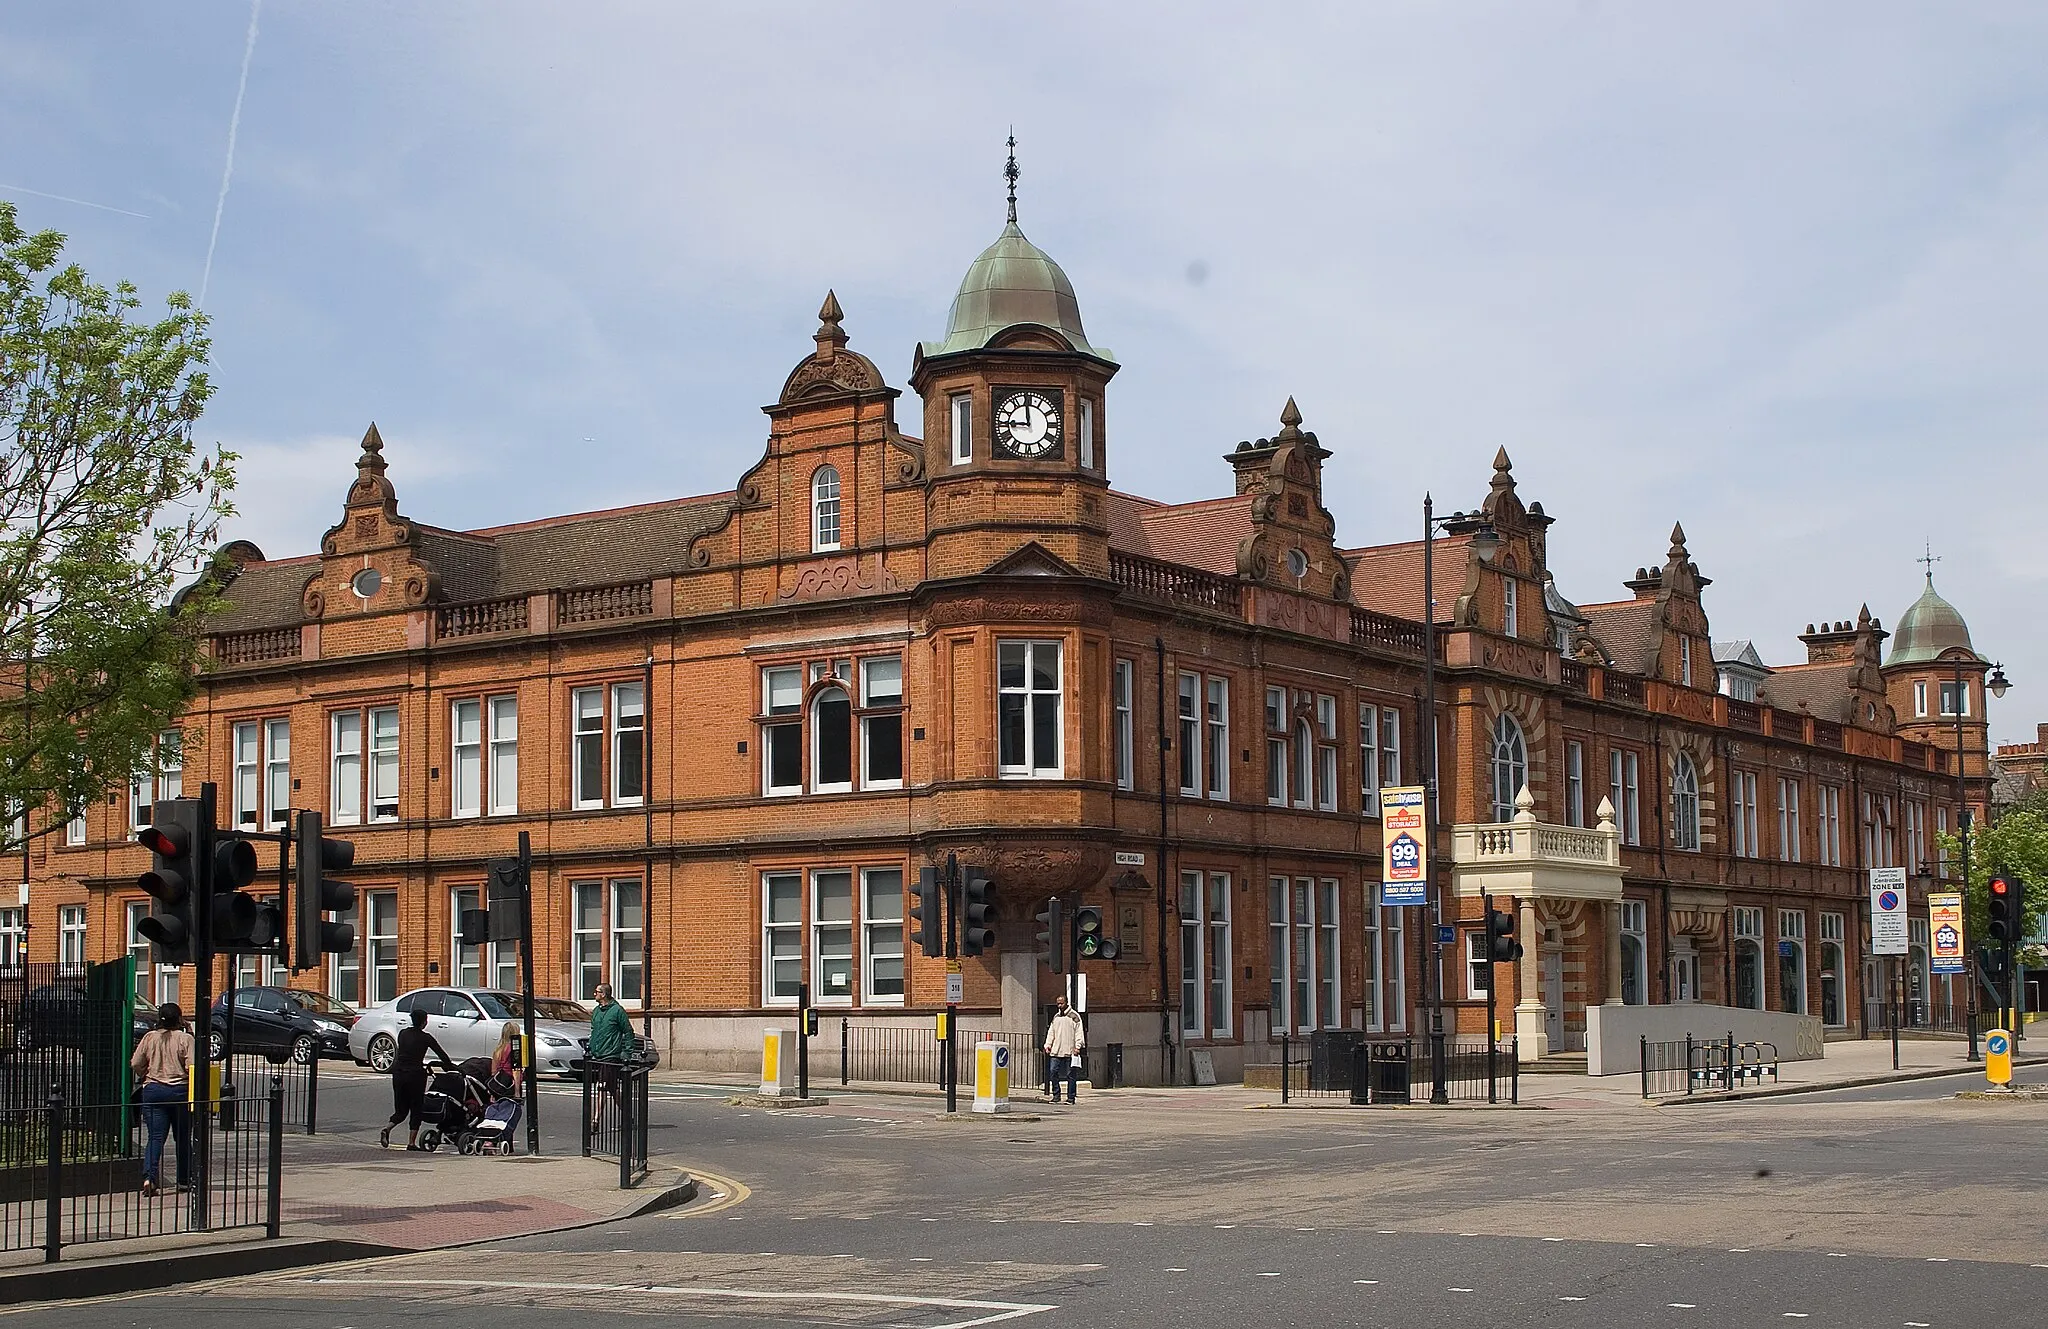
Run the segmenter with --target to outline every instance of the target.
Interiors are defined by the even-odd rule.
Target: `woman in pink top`
[[[188,1188],[189,1084],[194,1048],[192,1035],[182,1028],[182,1011],[176,1003],[166,1003],[158,1008],[158,1027],[142,1037],[130,1060],[139,1088],[138,1096],[147,1123],[147,1140],[143,1162],[142,1194],[151,1197],[159,1192],[157,1177],[166,1135],[175,1133],[177,1188],[182,1191]]]

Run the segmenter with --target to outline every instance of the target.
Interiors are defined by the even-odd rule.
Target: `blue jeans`
[[[1052,1101],[1059,1102],[1059,1091],[1062,1080],[1066,1083],[1067,1103],[1075,1102],[1080,1058],[1074,1057],[1051,1056],[1049,1077]]]
[[[190,1112],[184,1087],[149,1082],[142,1087],[140,1097],[148,1133],[143,1162],[143,1177],[152,1183],[157,1180],[166,1135],[175,1131],[177,1185],[184,1186],[189,1182],[187,1157],[189,1145]]]

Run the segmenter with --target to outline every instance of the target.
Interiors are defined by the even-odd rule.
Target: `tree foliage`
[[[206,570],[215,556],[221,519],[232,514],[233,453],[197,445],[193,429],[213,389],[207,375],[207,320],[182,292],[168,296],[164,317],[150,321],[132,284],[100,287],[76,263],[59,266],[65,239],[53,231],[29,233],[18,224],[14,206],[0,201],[0,795],[13,807],[44,807],[68,815],[117,782],[152,766],[154,736],[172,726],[194,692],[201,622],[216,605],[209,578],[174,597],[178,582]]]
[[[2048,913],[2048,797],[2038,796],[2001,811],[1992,822],[1973,825],[1970,841],[1970,873],[1965,899],[1966,932],[1974,945],[1989,941],[1989,880],[1998,875],[2024,891],[2024,902],[2031,921]],[[1961,840],[1954,834],[1943,834],[1938,837],[1951,865],[1960,864]]]

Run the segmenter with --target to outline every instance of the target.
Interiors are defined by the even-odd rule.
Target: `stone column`
[[[1001,955],[1002,1025],[1004,1032],[1034,1035],[1036,995],[1037,957],[1030,952],[1018,953],[1006,950]]]
[[[1547,1022],[1541,984],[1541,958],[1542,936],[1537,922],[1536,903],[1533,898],[1525,897],[1519,901],[1520,917],[1518,932],[1524,950],[1519,976],[1520,998],[1515,1009],[1515,1024],[1519,1060],[1526,1063],[1540,1059],[1548,1053]]]
[[[1609,904],[1604,912],[1607,930],[1606,947],[1606,958],[1607,970],[1605,1004],[1615,1006],[1623,1004],[1621,980],[1621,903],[1617,901]]]

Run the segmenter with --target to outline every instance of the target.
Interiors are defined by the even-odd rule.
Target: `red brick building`
[[[836,299],[770,407],[765,453],[729,492],[474,531],[445,530],[403,514],[374,425],[316,553],[275,560],[241,545],[202,690],[176,736],[177,769],[121,790],[18,854],[24,907],[0,920],[15,958],[76,961],[135,949],[138,808],[208,778],[238,825],[274,827],[285,808],[316,808],[357,844],[358,951],[302,979],[365,1002],[431,982],[510,982],[512,955],[458,948],[452,919],[522,829],[533,837],[541,989],[584,998],[606,974],[683,1067],[746,1065],[765,1017],[793,1005],[797,983],[863,1021],[919,1023],[943,1000],[943,964],[905,951],[904,879],[950,852],[995,871],[1003,916],[997,953],[966,962],[973,1024],[1026,1030],[1057,987],[1032,955],[1033,916],[1050,893],[1108,908],[1124,955],[1090,972],[1091,1042],[1123,1042],[1129,1079],[1185,1081],[1198,1046],[1230,1077],[1283,1029],[1419,1030],[1429,935],[1423,912],[1381,904],[1378,788],[1421,782],[1422,544],[1344,541],[1322,482],[1325,448],[1289,401],[1274,435],[1230,447],[1225,496],[1171,505],[1116,491],[1115,359],[1088,339],[1067,277],[1012,224],[967,271],[944,338],[916,348],[908,380],[922,417],[899,421],[900,390],[848,342]],[[1881,666],[1882,627],[1869,616],[1808,628],[1808,661],[1770,671],[1752,651],[1717,652],[1683,532],[1611,602],[1574,607],[1546,570],[1551,518],[1523,497],[1504,451],[1473,481],[1495,548],[1461,523],[1436,543],[1442,879],[1461,929],[1443,964],[1456,1029],[1483,1031],[1485,969],[1467,964],[1482,888],[1514,897],[1528,954],[1502,995],[1529,1056],[1573,1044],[1588,1003],[1714,1001],[1810,1011],[1844,1034],[1864,1020],[1867,866],[1924,863],[1957,789],[1939,725],[1917,726],[1912,690],[1947,667],[1940,656]]]

